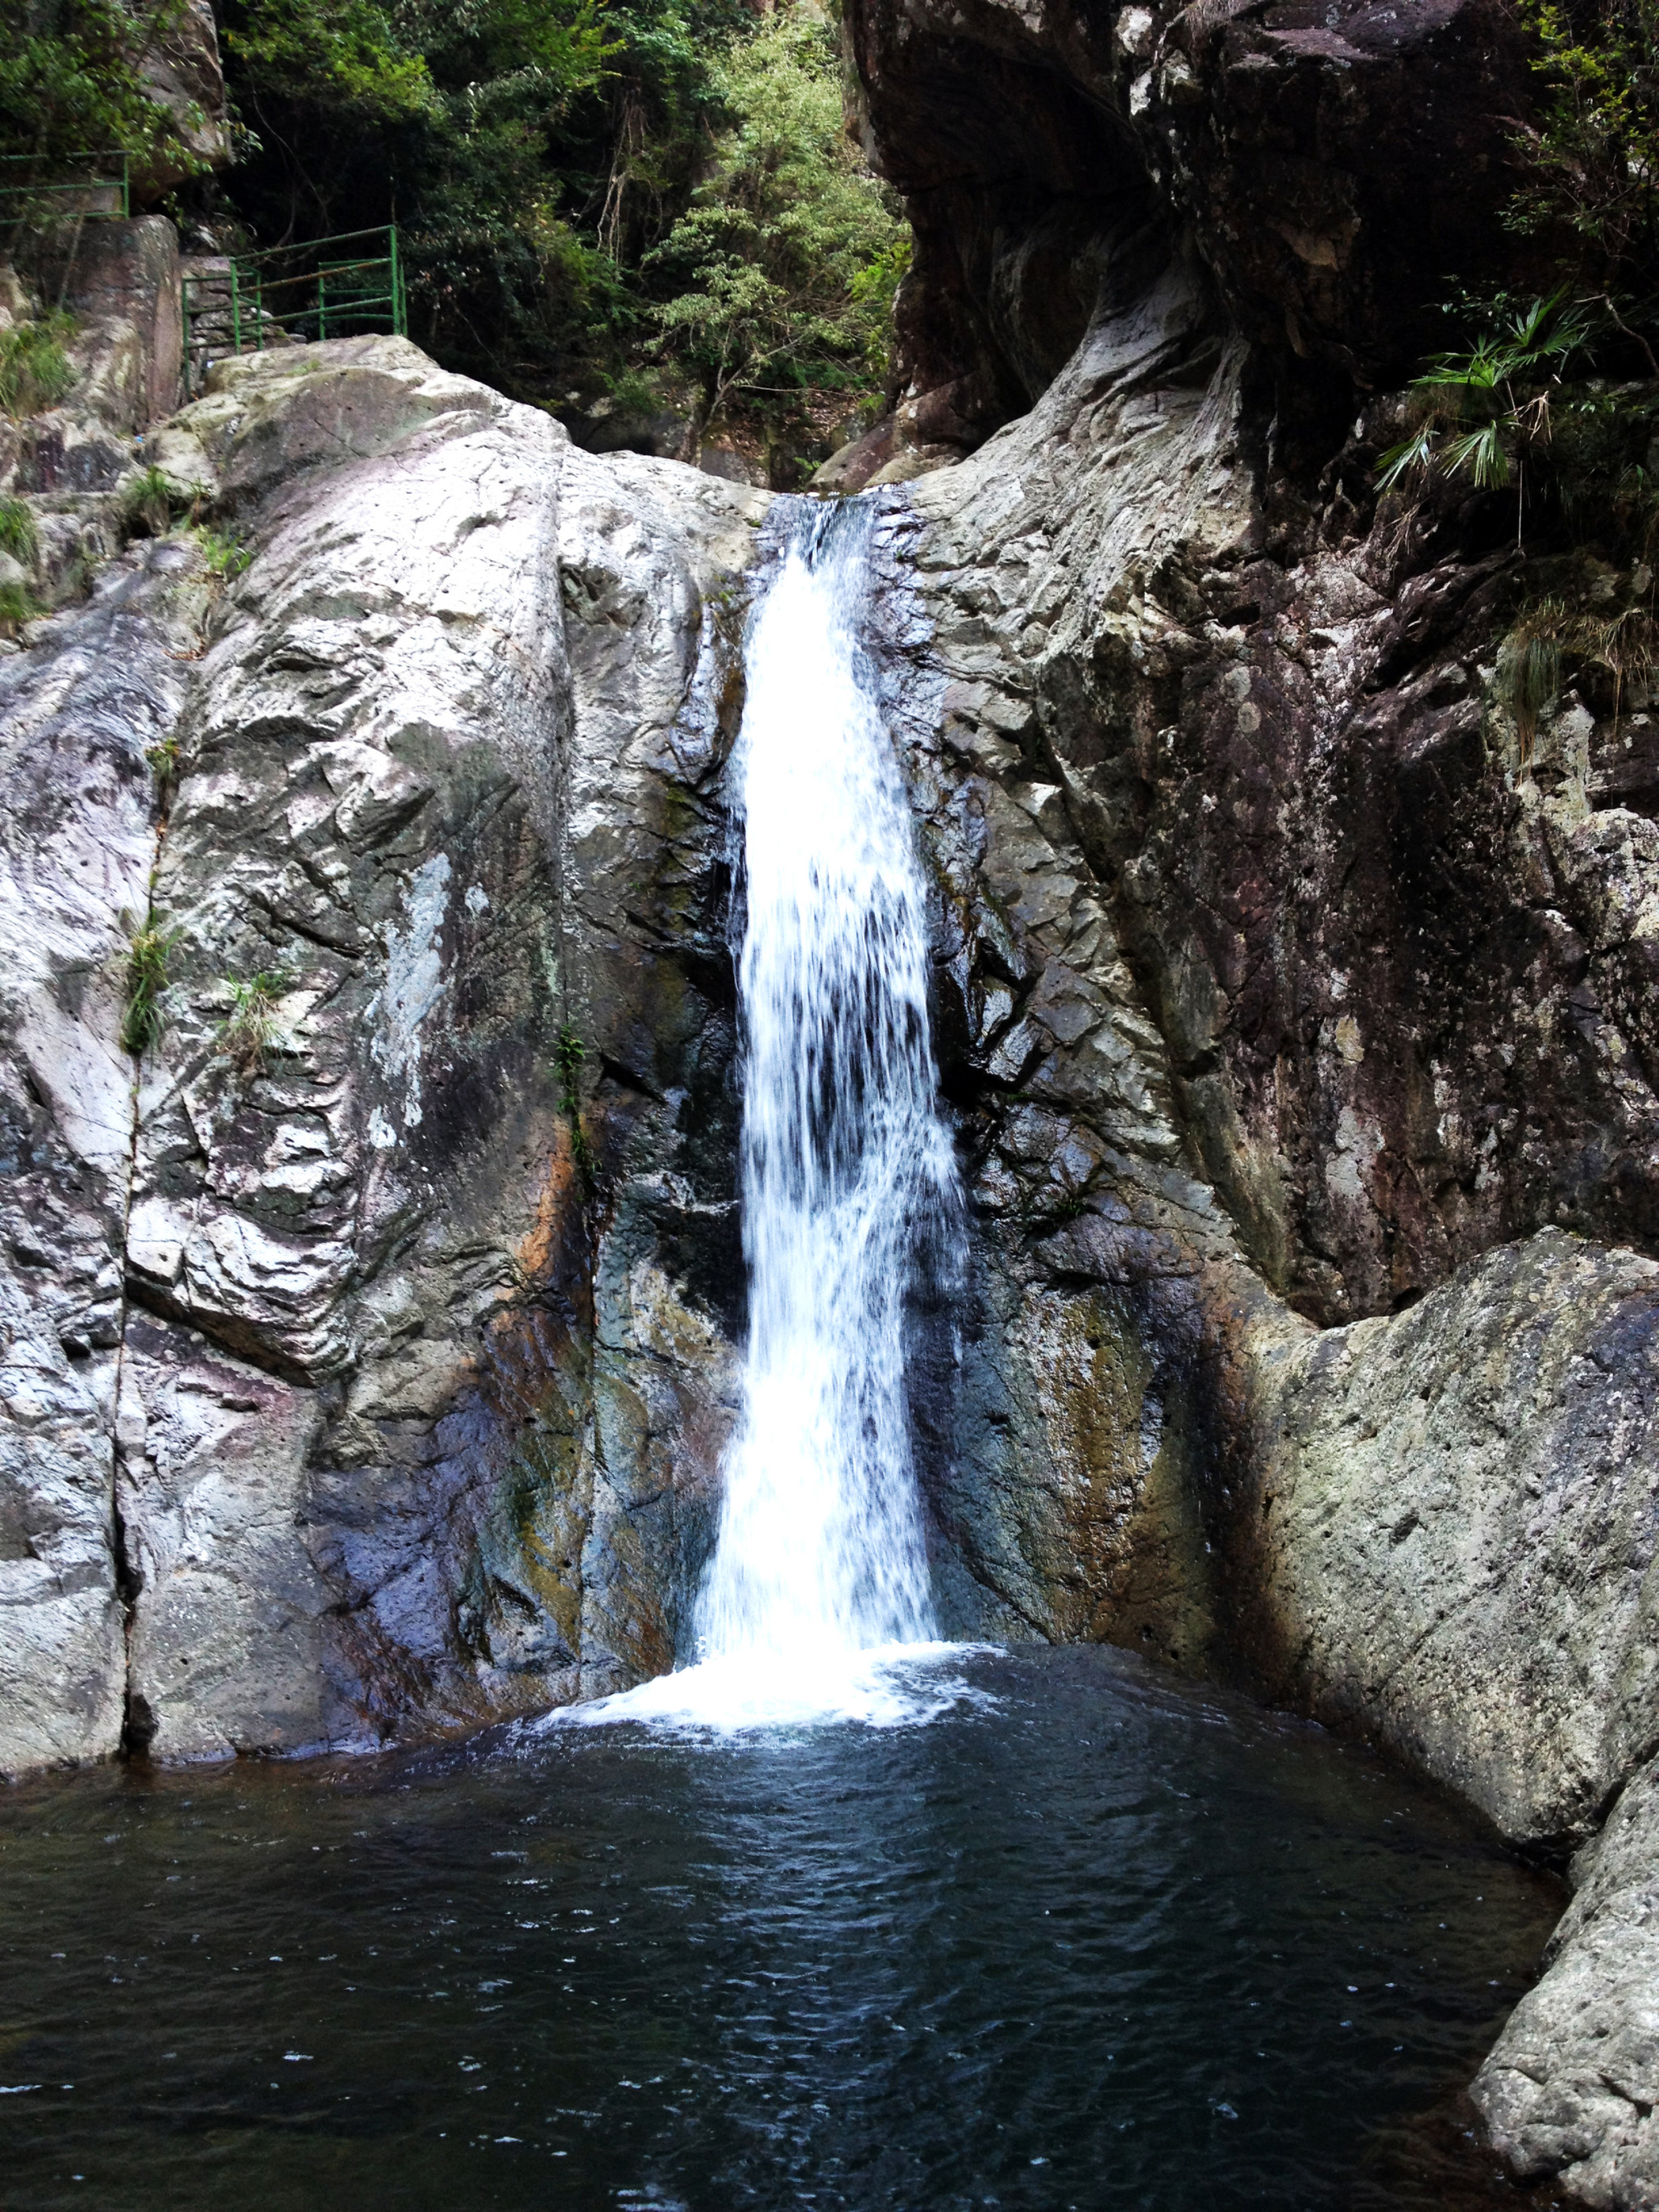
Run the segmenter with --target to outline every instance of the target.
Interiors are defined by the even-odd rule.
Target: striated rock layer
[[[252,567],[223,590],[188,539],[136,547],[0,669],[7,709],[10,938],[6,1062],[12,1145],[6,1608],[6,1765],[110,1753],[122,1741],[172,1758],[373,1741],[403,1726],[473,1723],[629,1681],[668,1664],[732,1405],[732,1340],[739,1326],[725,829],[709,790],[733,728],[720,591],[750,556],[756,495],[663,464],[589,461],[547,417],[439,372],[403,341],[356,340],[231,362],[148,450],[259,548]],[[148,926],[167,943],[160,1041],[134,1069],[120,1042],[130,938]]]

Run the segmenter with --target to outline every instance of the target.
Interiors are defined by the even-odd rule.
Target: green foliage
[[[281,1033],[278,1001],[292,984],[282,971],[260,971],[243,980],[227,979],[231,998],[231,1010],[218,1030],[218,1049],[246,1079],[263,1072],[269,1055]]]
[[[181,141],[173,117],[151,96],[143,72],[143,63],[187,13],[187,0],[31,0],[21,22],[0,45],[0,155],[28,157],[6,165],[5,181],[10,185],[38,186],[70,179],[86,173],[85,154],[125,151],[138,167],[165,167],[172,174],[197,173],[204,164]],[[43,194],[36,202],[0,201],[0,223],[51,216],[55,202]]]
[[[199,524],[192,526],[188,536],[201,555],[210,576],[228,581],[240,574],[251,564],[254,554],[239,540]]]
[[[18,421],[56,404],[72,388],[76,377],[64,347],[76,328],[73,317],[64,313],[54,313],[14,325],[0,332],[0,411]]]
[[[798,10],[777,14],[751,40],[732,49],[715,77],[732,122],[690,206],[645,264],[675,281],[673,295],[653,309],[662,346],[694,370],[701,383],[705,419],[738,394],[806,389],[866,390],[901,268],[906,237],[892,200],[865,166],[844,132],[834,37],[824,22]]]
[[[1565,361],[1585,346],[1590,331],[1587,310],[1559,292],[1516,309],[1503,300],[1491,304],[1489,324],[1468,352],[1438,356],[1413,383],[1419,419],[1408,436],[1383,454],[1378,465],[1378,485],[1387,491],[1430,471],[1467,476],[1481,489],[1506,486],[1514,477],[1516,459],[1534,446],[1549,442],[1551,391]]]
[[[0,635],[13,637],[26,624],[45,611],[44,607],[27,585],[12,581],[0,584]]]
[[[152,910],[141,926],[130,915],[123,917],[128,927],[130,944],[126,975],[126,1005],[120,1040],[125,1050],[139,1059],[159,1042],[166,1025],[161,1002],[167,984],[167,958],[180,933],[178,928],[164,926]]]
[[[886,374],[886,329],[908,240],[842,133],[840,63],[831,35],[816,19],[791,15],[763,26],[740,0],[354,0],[343,11],[319,0],[222,0],[228,82],[244,130],[245,158],[223,185],[242,223],[259,240],[313,236],[398,220],[414,337],[447,364],[566,412],[592,403],[611,419],[659,415],[688,386],[740,396],[750,416],[799,411],[802,392],[875,390]]]
[[[578,1032],[568,1024],[561,1026],[556,1042],[553,1066],[559,1085],[559,1103],[571,1129],[572,1155],[584,1187],[591,1190],[595,1180],[596,1161],[581,1119],[580,1073],[586,1057],[586,1048]]]
[[[200,487],[181,487],[158,465],[152,463],[121,488],[120,509],[124,525],[130,533],[161,537],[168,532],[176,514],[191,512],[204,495]]]
[[[401,41],[387,12],[365,0],[250,0],[249,5],[228,13],[222,42],[225,56],[241,82],[276,97],[360,122],[392,123],[425,116],[433,109],[436,94],[423,56]]]
[[[1514,198],[1509,218],[1518,231],[1550,237],[1575,283],[1583,289],[1645,297],[1653,285],[1659,240],[1659,0],[1519,0],[1520,13],[1534,41],[1534,70],[1540,80],[1538,118],[1519,134],[1529,178]]]
[[[572,331],[606,319],[609,270],[592,237],[580,237],[560,210],[566,131],[575,106],[602,87],[617,42],[593,0],[411,0],[385,7],[353,0],[342,10],[325,0],[225,0],[224,18],[230,89],[249,131],[246,162],[233,185],[239,210],[264,237],[314,236],[398,220],[416,336],[447,360],[520,390],[568,360]]]
[[[38,532],[33,510],[23,498],[0,495],[0,550],[26,568],[33,568],[38,561],[40,549]]]
[[[182,757],[180,741],[177,731],[172,731],[163,738],[145,749],[145,758],[155,777],[158,802],[163,812],[167,809],[175,789]]]

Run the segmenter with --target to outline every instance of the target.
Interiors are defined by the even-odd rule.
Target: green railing
[[[70,181],[10,183],[0,180],[0,203],[22,199],[26,208],[18,220],[27,220],[27,204],[44,199],[107,192],[116,195],[116,205],[106,208],[83,207],[69,211],[78,215],[129,217],[131,214],[131,155],[123,149],[88,149],[60,156],[49,165],[54,173],[79,162],[89,164],[88,173]],[[7,171],[21,167],[41,168],[40,157],[34,155],[0,156],[0,179]],[[100,166],[116,173],[99,174]]]
[[[193,387],[195,354],[216,344],[220,354],[264,349],[270,331],[315,341],[389,328],[395,335],[407,335],[407,307],[396,225],[389,225],[228,258],[224,270],[187,275],[184,286],[185,382],[187,397]]]

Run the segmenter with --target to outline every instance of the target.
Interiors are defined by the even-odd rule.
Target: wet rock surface
[[[69,1675],[8,1705],[7,1765],[109,1753],[125,1741],[161,1758],[302,1748],[483,1720],[628,1682],[669,1663],[687,1582],[700,1564],[743,1304],[733,1196],[726,828],[711,793],[734,729],[720,599],[748,559],[763,498],[690,471],[578,455],[550,420],[435,370],[402,341],[359,340],[233,362],[155,443],[258,549],[228,589],[183,541],[133,550],[86,609],[37,626],[30,650],[0,665],[8,698],[17,948],[39,950],[14,978],[15,1359],[11,1668],[21,1685],[49,1645]],[[120,1044],[130,937],[147,922],[167,939],[161,1040],[135,1067]]]
[[[1578,2199],[1601,2211],[1652,2204],[1656,2158],[1655,2108],[1659,2103],[1659,1768],[1650,1763],[1627,1785],[1601,1834],[1573,1862],[1576,1897],[1553,1936],[1542,1981],[1518,2005],[1472,2089],[1498,2146],[1524,2179],[1559,2179]]]

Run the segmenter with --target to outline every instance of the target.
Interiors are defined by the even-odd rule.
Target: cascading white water
[[[818,535],[803,527],[757,621],[747,655],[747,703],[734,769],[744,830],[746,920],[738,969],[745,1037],[742,1174],[750,1315],[742,1424],[728,1459],[718,1544],[699,1606],[702,1653],[775,1668],[934,1634],[905,1401],[905,1300],[919,1215],[953,1203],[953,1156],[936,1112],[927,1004],[927,921],[908,800],[890,742],[860,668],[854,623],[865,569],[865,534],[854,514]]]
[[[741,1419],[726,1461],[718,1539],[697,1607],[697,1665],[608,1703],[620,1715],[734,1722],[833,1711],[878,1719],[915,1709],[880,1678],[881,1662],[935,1635],[905,1396],[906,1307],[919,1239],[950,1236],[959,1204],[951,1144],[937,1113],[927,1012],[925,901],[906,792],[856,640],[867,568],[868,514],[818,508],[806,511],[748,638],[746,707],[732,772],[743,831],[746,916],[738,965],[744,1036],[742,1182],[750,1316]]]

